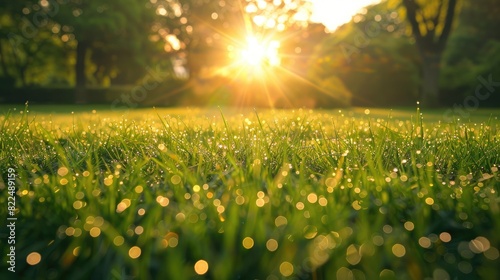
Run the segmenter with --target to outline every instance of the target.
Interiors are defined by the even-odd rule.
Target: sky
[[[339,26],[350,21],[353,15],[354,15],[360,10],[364,7],[372,4],[380,2],[380,0],[310,0],[313,2],[314,8],[312,20],[314,21],[323,23],[329,30],[335,30]]]

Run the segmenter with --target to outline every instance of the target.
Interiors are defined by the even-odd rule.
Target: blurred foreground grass
[[[494,112],[477,111],[477,119],[444,123],[439,112],[423,113],[423,121],[418,112],[356,109],[344,111],[254,111],[185,109],[147,109],[125,112],[83,110],[60,114],[49,108],[33,112],[23,109],[4,111],[0,121],[0,169],[4,184],[0,183],[0,219],[7,221],[7,170],[12,167],[17,175],[16,274],[25,279],[370,279],[499,279],[500,217],[500,174],[500,122]],[[8,227],[1,226],[2,262],[0,276],[11,276],[6,267]]]

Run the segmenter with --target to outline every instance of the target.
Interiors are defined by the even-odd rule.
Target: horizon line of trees
[[[354,16],[351,22],[341,27],[318,46],[316,54],[312,59],[310,77],[318,82],[328,83],[328,79],[340,79],[353,96],[353,104],[360,106],[400,106],[415,105],[417,101],[425,107],[447,106],[460,107],[500,107],[500,35],[496,29],[500,24],[500,19],[496,16],[500,11],[500,6],[495,0],[429,1],[422,0],[409,3],[389,0],[373,6]],[[408,9],[406,5],[414,5],[412,13],[417,20],[408,20]],[[447,15],[453,7],[454,21]]]
[[[430,107],[463,102],[465,97],[473,94],[483,79],[490,83],[488,90],[496,87],[496,81],[500,79],[500,38],[495,29],[500,22],[497,15],[500,9],[495,0],[411,0],[388,0],[369,7],[353,17],[352,21],[327,34],[322,25],[309,23],[303,19],[312,11],[305,0],[276,1],[270,0],[221,0],[217,1],[195,0],[119,0],[99,1],[77,0],[20,0],[2,2],[0,9],[0,85],[4,96],[14,92],[15,88],[44,87],[64,87],[74,89],[75,101],[84,103],[90,100],[88,94],[95,88],[142,85],[153,68],[165,76],[161,83],[179,84],[182,90],[166,94],[169,98],[154,97],[172,105],[182,99],[198,98],[197,102],[221,97],[272,89],[280,94],[271,102],[290,105],[307,103],[314,107],[408,105],[413,105],[417,99],[425,106]],[[279,81],[260,81],[261,85],[212,74],[214,69],[231,63],[227,48],[239,47],[238,42],[244,41],[246,30],[281,39],[282,71],[276,70],[275,78]],[[500,106],[498,93],[489,95],[484,105]],[[172,90],[171,86],[155,87],[155,95],[161,95],[161,90]],[[171,98],[172,94],[183,94],[185,97]]]

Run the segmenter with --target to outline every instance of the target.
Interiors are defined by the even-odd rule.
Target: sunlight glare
[[[247,36],[247,43],[246,48],[242,50],[240,55],[243,63],[250,66],[256,67],[260,67],[266,64],[268,64],[272,66],[276,66],[280,64],[280,60],[278,50],[280,46],[279,42],[274,40],[267,42],[260,40],[254,36]]]

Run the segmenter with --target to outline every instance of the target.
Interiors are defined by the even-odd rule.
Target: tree
[[[417,99],[419,78],[418,68],[420,64],[418,59],[418,55],[415,45],[411,43],[411,37],[406,34],[404,21],[396,11],[387,7],[387,1],[367,7],[361,12],[353,17],[352,21],[340,27],[324,41],[318,45],[308,67],[310,79],[321,85],[343,101],[348,101],[351,93],[353,106],[404,106],[413,105]],[[347,90],[343,92],[337,90],[343,88]],[[338,103],[331,102],[335,107]],[[336,83],[330,83],[337,79]]]
[[[112,67],[121,59],[125,59],[133,65],[134,60],[148,49],[148,37],[155,11],[147,8],[142,1],[130,0],[116,1],[118,0],[108,1],[70,0],[60,5],[58,13],[54,15],[53,20],[62,27],[65,34],[62,40],[69,43],[76,43],[75,55],[76,59],[75,67],[76,93],[76,102],[85,103],[87,99],[86,92],[88,69],[87,63],[93,59],[97,69],[94,73],[98,80],[103,80],[102,73],[110,73],[111,69],[102,69]]]
[[[477,91],[478,85],[483,85],[483,81],[490,78],[496,81],[500,79],[500,70],[498,66],[500,63],[500,33],[496,30],[500,24],[500,19],[498,15],[500,12],[500,6],[496,0],[464,0],[460,14],[457,15],[458,24],[456,29],[450,38],[449,45],[444,55],[444,64],[442,86],[443,97],[449,103],[446,105],[462,104],[467,100],[480,96],[478,106],[498,106],[500,103],[500,97],[497,93],[497,89],[487,86]]]
[[[422,63],[422,74],[421,103],[425,106],[434,107],[439,105],[440,94],[439,91],[439,81],[441,69],[441,62],[446,45],[452,30],[455,15],[457,7],[457,0],[420,0],[402,0],[402,3],[406,10],[407,19],[410,24],[413,36],[415,39]]]
[[[259,34],[263,37],[282,32],[296,23],[300,24],[306,22],[310,13],[308,1],[304,0],[225,0],[219,1],[189,0],[182,3],[182,14],[178,17],[183,24],[176,28],[182,31],[175,35],[183,43],[183,47],[177,51],[186,53],[191,77],[199,75],[205,69],[216,68],[230,63],[228,56],[228,49],[243,47],[246,41],[245,36]]]
[[[67,85],[70,78],[70,71],[68,71],[70,53],[63,43],[56,35],[58,28],[51,19],[58,12],[58,7],[50,7],[46,5],[48,1],[21,0],[17,1],[3,1],[0,7],[0,48],[1,84],[9,88],[17,86],[25,87],[43,85],[49,82]],[[3,94],[10,94],[7,90]]]

